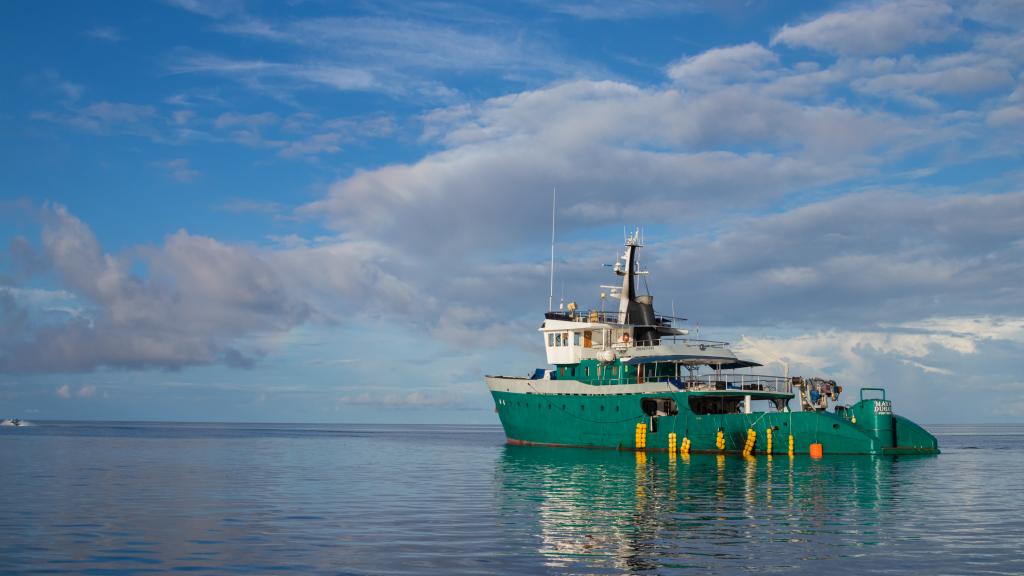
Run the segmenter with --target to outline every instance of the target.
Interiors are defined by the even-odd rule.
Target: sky
[[[552,190],[557,189],[556,298],[595,308],[626,228],[643,227],[646,245],[641,255],[658,311],[689,317],[691,330],[704,338],[731,341],[739,355],[765,363],[764,372],[835,378],[853,401],[860,386],[885,386],[897,412],[924,423],[1023,422],[1024,410],[1024,2],[1019,0],[804,3],[569,0],[495,2],[175,0],[95,3],[7,1],[0,6],[0,72],[0,417],[127,420],[498,423],[482,376],[526,374],[545,363],[539,326],[547,305]]]

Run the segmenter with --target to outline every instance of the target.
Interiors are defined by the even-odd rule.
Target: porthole
[[[603,412],[605,409],[604,405],[601,405],[600,408],[601,411]]]
[[[551,403],[548,404],[548,409],[550,410],[552,407]]]
[[[615,409],[616,412],[619,412],[620,411],[620,407],[618,406],[616,406]]]
[[[581,411],[584,411],[585,409],[585,405],[582,405],[581,403],[580,407]]]
[[[837,424],[833,424],[832,426],[833,428],[838,430],[840,426]]]
[[[566,405],[564,404],[563,403],[562,408],[563,411],[566,410]]]

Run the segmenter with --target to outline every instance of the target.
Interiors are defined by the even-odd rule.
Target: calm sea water
[[[27,428],[0,428],[0,573],[155,573],[522,574],[721,573],[1024,574],[1024,426],[933,427],[944,453],[938,456],[886,458],[854,457],[743,459],[738,457],[646,455],[614,451],[506,447],[499,427],[304,425],[233,425],[46,422]]]

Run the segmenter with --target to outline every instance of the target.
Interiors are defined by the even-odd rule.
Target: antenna
[[[551,312],[553,308],[554,260],[555,238],[555,218],[556,196],[556,188],[553,188],[552,201],[552,228],[551,235],[550,268],[549,301],[548,311]]]

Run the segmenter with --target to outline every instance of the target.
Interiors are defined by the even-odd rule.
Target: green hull
[[[939,452],[936,438],[908,419],[891,414],[891,406],[884,400],[863,400],[840,414],[822,411],[698,414],[690,409],[689,397],[707,393],[681,392],[650,394],[607,394],[595,395],[518,393],[492,390],[497,411],[510,444],[526,444],[664,451],[670,448],[670,433],[674,433],[679,446],[685,437],[691,441],[690,451],[701,453],[742,453],[750,428],[756,432],[753,454],[768,454],[767,429],[772,429],[771,454],[788,454],[791,435],[795,454],[808,454],[812,443],[821,443],[824,454],[933,454]],[[641,399],[654,397],[673,399],[679,411],[674,415],[650,417],[641,409]],[[637,447],[637,423],[643,423],[647,430],[644,446]],[[725,447],[722,451],[715,445],[719,429],[723,432]]]

